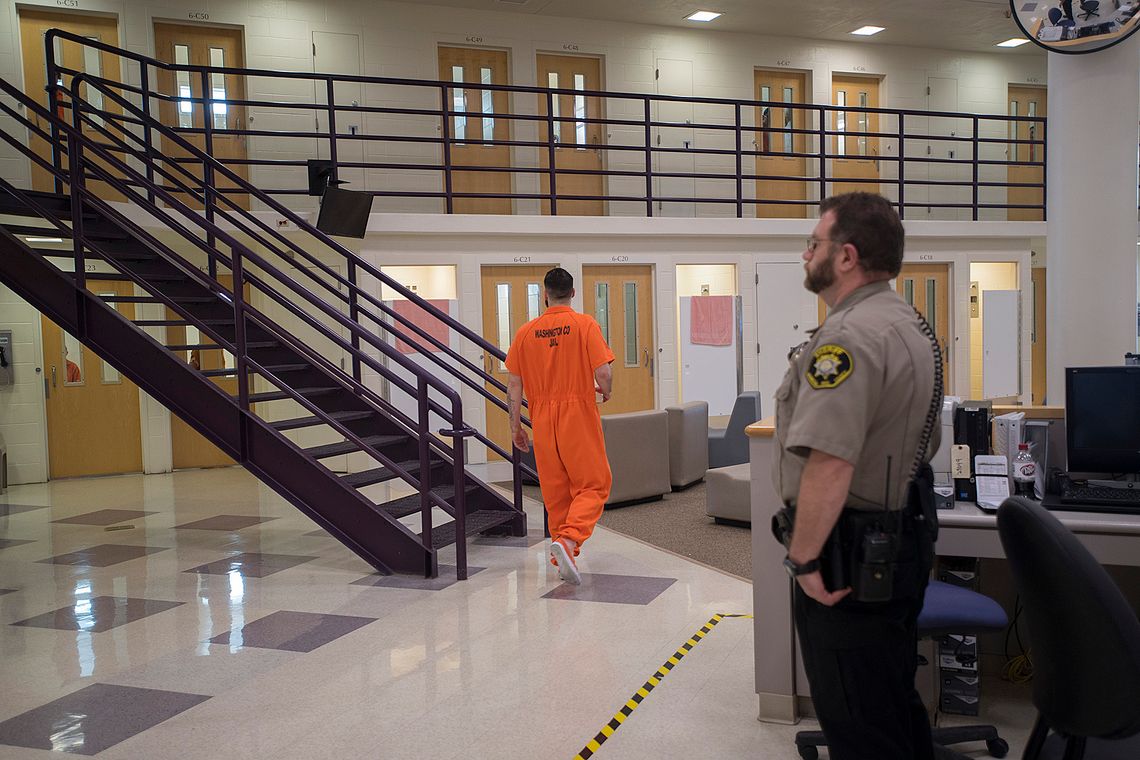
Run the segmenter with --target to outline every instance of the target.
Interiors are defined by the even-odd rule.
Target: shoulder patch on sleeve
[[[829,389],[837,387],[841,384],[852,374],[854,367],[852,358],[849,352],[841,346],[836,344],[826,344],[815,349],[812,355],[812,360],[805,374],[808,381],[813,389]]]

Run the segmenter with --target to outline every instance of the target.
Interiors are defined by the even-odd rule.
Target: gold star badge
[[[853,361],[849,352],[841,346],[834,344],[819,346],[812,354],[812,361],[806,372],[807,380],[813,389],[829,389],[837,387],[853,373]]]

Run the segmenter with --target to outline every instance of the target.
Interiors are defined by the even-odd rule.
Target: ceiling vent
[[[523,6],[528,4],[531,0],[496,0],[497,3],[515,6]]]

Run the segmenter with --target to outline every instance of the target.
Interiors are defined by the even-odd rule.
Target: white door
[[[983,398],[990,399],[1020,395],[1020,330],[1019,291],[1013,290],[999,291],[983,291],[982,297],[983,345]]]
[[[338,81],[334,83],[333,103],[340,108],[333,113],[337,135],[337,164],[364,162],[363,142],[351,137],[364,132],[363,113],[353,112],[353,108],[363,103],[362,83]],[[359,36],[355,34],[315,31],[313,35],[314,71],[319,74],[337,74],[357,76],[361,73]],[[350,190],[366,191],[366,181],[363,168],[339,166],[338,178],[346,183],[343,187]],[[327,81],[315,81],[315,103],[323,105],[329,102]],[[317,111],[316,124],[318,133],[328,134],[329,116],[327,112]],[[330,139],[319,139],[317,158],[330,159]]]
[[[808,331],[818,326],[818,298],[803,287],[804,271],[802,264],[791,262],[757,264],[757,329],[759,385],[762,401],[762,416],[768,416],[775,413],[774,396],[787,371],[789,351],[808,339]]]
[[[657,127],[652,130],[653,148],[693,148],[695,136],[691,125],[695,117],[693,103],[660,101],[653,104],[652,111],[653,120],[678,126]],[[656,60],[657,94],[670,96],[693,97],[693,61],[661,58]],[[653,184],[655,198],[693,198],[696,194],[696,182],[691,176],[681,177],[656,177]],[[653,162],[653,172],[692,174],[695,170],[694,154],[681,153],[656,153]],[[695,202],[683,201],[654,201],[654,214],[659,216],[690,217],[695,216]]]

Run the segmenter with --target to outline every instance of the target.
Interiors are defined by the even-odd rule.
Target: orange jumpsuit
[[[591,534],[609,496],[612,482],[595,395],[594,370],[614,360],[614,355],[605,341],[597,322],[590,316],[575,312],[568,306],[553,306],[520,329],[508,351],[506,366],[509,372],[522,378],[533,428],[535,458],[552,538],[565,537],[580,546]]]

